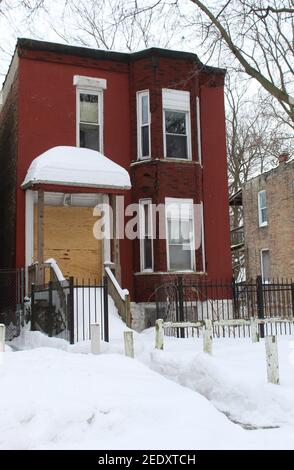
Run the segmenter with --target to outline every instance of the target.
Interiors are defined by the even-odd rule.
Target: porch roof
[[[21,188],[25,189],[37,185],[71,186],[92,188],[131,189],[131,184],[129,174],[125,169],[108,158],[99,152],[84,148],[65,146],[58,146],[48,150],[33,160],[29,168]]]

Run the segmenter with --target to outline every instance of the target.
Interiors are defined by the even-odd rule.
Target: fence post
[[[94,354],[99,354],[101,350],[100,346],[101,340],[100,342],[101,337],[100,324],[96,323],[97,324],[91,324],[91,353]]]
[[[294,285],[292,282],[291,285],[291,295],[292,311],[292,315],[294,318]]]
[[[259,342],[259,338],[258,325],[257,321],[255,317],[250,317],[250,330],[251,338],[253,343]]]
[[[177,321],[182,322],[184,322],[184,301],[183,284],[183,280],[181,276],[179,276],[178,279],[178,293],[179,313],[179,317],[177,320]],[[185,337],[185,333],[183,328],[178,329],[180,333],[180,337],[183,338]]]
[[[35,323],[36,318],[35,317],[35,285],[33,282],[31,285],[31,331],[36,331],[36,327]]]
[[[264,319],[264,310],[263,291],[263,287],[262,278],[261,276],[257,276],[256,280],[257,298],[257,299],[258,319]],[[264,338],[264,324],[260,324],[259,326],[259,330],[260,338]]]
[[[212,353],[212,340],[213,334],[212,325],[212,321],[209,319],[207,319],[203,322],[205,322],[205,326],[203,328],[203,351],[211,355]]]
[[[5,351],[5,326],[4,324],[0,324],[0,353]]]
[[[238,300],[238,290],[236,284],[235,278],[233,276],[232,281],[232,288],[233,306],[233,319],[238,318],[239,318],[240,314],[239,315]]]
[[[131,358],[134,358],[134,347],[133,332],[131,331],[124,331],[124,345],[125,355]]]
[[[69,340],[70,344],[74,344],[74,278],[70,276],[69,281],[69,292],[67,308],[68,316],[67,320],[69,333]]]
[[[48,297],[49,303],[47,323],[47,332],[49,337],[52,337],[53,329],[53,310],[52,291],[52,281],[49,281],[48,286]]]
[[[158,349],[163,350],[164,338],[163,320],[162,319],[158,319],[155,323],[155,348]]]
[[[279,384],[279,371],[278,356],[277,341],[277,337],[272,335],[270,335],[265,338],[266,355],[267,369],[267,374],[268,382],[274,384]]]
[[[103,297],[104,317],[104,340],[105,342],[109,342],[109,321],[108,302],[108,281],[107,276],[104,276],[103,279]]]

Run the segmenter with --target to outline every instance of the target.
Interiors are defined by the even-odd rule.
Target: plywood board
[[[93,215],[93,209],[85,207],[57,206],[45,206],[44,213],[44,261],[50,257],[55,258],[65,277],[72,276],[79,279],[80,283],[84,277],[85,282],[94,281],[101,282],[102,272],[102,241],[94,238],[93,231],[93,227],[96,219]],[[37,256],[37,235],[38,233],[37,222],[35,222],[34,233],[34,260]],[[37,221],[37,216],[34,220]]]

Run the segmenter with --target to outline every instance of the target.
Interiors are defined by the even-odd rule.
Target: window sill
[[[266,223],[259,224],[259,228],[263,228],[268,226],[268,225],[267,221]]]
[[[130,163],[130,167],[136,166],[141,164],[153,162],[167,163],[171,163],[171,162],[183,164],[194,165],[198,165],[202,168],[202,164],[199,161],[182,159],[168,158],[165,157],[161,158],[154,158],[150,157],[145,159],[140,159],[133,161]]]
[[[136,272],[133,274],[137,276],[148,275],[175,275],[186,274],[203,275],[207,275],[207,273],[202,271],[186,270],[188,271],[151,271],[147,272],[147,271]]]

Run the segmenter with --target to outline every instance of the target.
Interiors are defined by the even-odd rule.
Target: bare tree
[[[269,5],[263,0],[230,0],[214,3],[215,7],[208,6],[211,2],[196,0],[191,0],[206,17],[204,38],[209,47],[224,46],[234,56],[241,68],[251,77],[257,80],[262,87],[272,96],[276,99],[288,117],[288,123],[294,124],[294,92],[293,88],[294,66],[294,0],[272,0]]]

